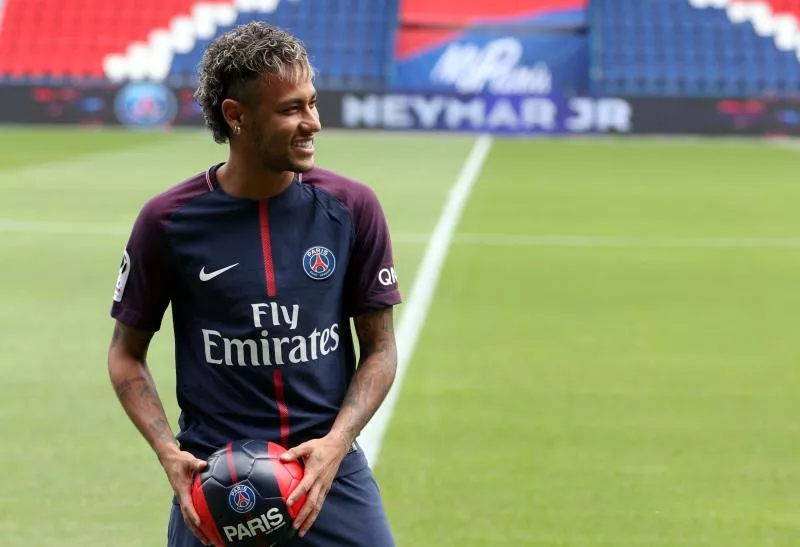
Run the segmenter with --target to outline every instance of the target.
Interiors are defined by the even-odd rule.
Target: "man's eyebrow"
[[[307,102],[304,98],[300,97],[293,97],[279,103],[279,106],[283,108],[284,107],[293,106]],[[314,93],[308,102],[316,101],[317,97],[317,93]]]

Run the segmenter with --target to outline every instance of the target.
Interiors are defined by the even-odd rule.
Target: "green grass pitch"
[[[800,534],[800,458],[798,452],[800,377],[800,226],[798,222],[800,150],[746,142],[599,140],[495,140],[463,213],[375,470],[400,547],[589,546],[794,547]],[[131,547],[165,545],[170,488],[152,453],[124,415],[108,383],[105,361],[112,323],[108,313],[121,252],[136,213],[147,197],[225,158],[225,151],[202,132],[149,133],[4,128],[0,135],[0,341],[0,539],[9,547]],[[443,204],[472,146],[473,137],[323,132],[318,139],[318,163],[369,183],[381,198],[393,232],[398,275],[406,297]],[[169,320],[154,341],[149,360],[172,421],[176,420]]]

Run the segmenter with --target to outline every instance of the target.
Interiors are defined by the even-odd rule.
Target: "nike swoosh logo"
[[[239,263],[238,263],[210,272],[205,272],[205,265],[201,270],[199,274],[199,279],[204,282],[210,280],[231,269],[239,265]]]

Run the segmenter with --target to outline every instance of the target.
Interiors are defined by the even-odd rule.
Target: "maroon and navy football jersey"
[[[167,306],[172,305],[178,404],[181,410],[178,439],[183,449],[204,457],[231,440],[246,438],[266,439],[288,447],[329,432],[357,365],[349,320],[355,315],[401,303],[387,222],[375,193],[366,185],[318,168],[299,176],[283,193],[265,200],[237,199],[225,193],[216,181],[216,166],[147,201],[137,218],[124,253],[110,315],[130,327],[159,331]]]

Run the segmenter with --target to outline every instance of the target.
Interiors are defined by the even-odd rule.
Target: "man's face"
[[[301,172],[309,171],[314,166],[314,135],[321,130],[318,113],[316,108],[317,96],[313,83],[309,79],[296,83],[273,77],[258,83],[251,109],[251,123],[246,134],[248,151],[256,155],[265,169],[280,172],[284,171]]]

